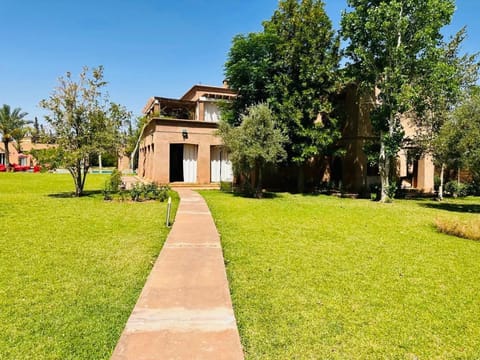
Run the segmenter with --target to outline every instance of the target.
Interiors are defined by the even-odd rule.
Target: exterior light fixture
[[[188,139],[188,133],[187,129],[182,129],[182,136],[184,140]]]

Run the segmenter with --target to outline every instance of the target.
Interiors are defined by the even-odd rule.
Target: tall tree
[[[40,128],[39,124],[38,119],[36,116],[34,119],[32,133],[32,141],[33,143],[37,143],[40,139]]]
[[[427,72],[427,68],[437,59],[431,57],[442,43],[441,28],[450,23],[455,7],[454,0],[346,0],[352,11],[343,13],[341,22],[343,39],[349,42],[344,53],[350,58],[349,68],[361,88],[373,95],[371,118],[372,125],[379,137],[380,149],[378,156],[379,171],[381,179],[381,202],[389,201],[390,177],[391,169],[404,138],[404,133],[401,121],[402,115],[419,113],[415,100],[418,94],[415,84],[416,79]]]
[[[270,109],[264,102],[260,104],[250,106],[242,117],[240,126],[232,126],[225,121],[220,123],[219,133],[223,141],[230,153],[230,157],[235,172],[245,178],[248,184],[252,173],[255,173],[253,186],[256,197],[262,197],[262,184],[263,172],[266,165],[272,165],[276,164],[284,159],[286,155],[283,145],[286,139],[275,125],[274,115]]]
[[[338,53],[339,41],[335,34],[330,20],[325,11],[323,2],[315,0],[285,0],[281,2],[270,20],[264,23],[265,33],[273,35],[277,38],[277,51],[274,65],[275,73],[270,89],[269,102],[278,117],[284,133],[288,135],[290,142],[287,146],[290,162],[298,166],[298,190],[303,192],[304,182],[304,166],[306,161],[314,157],[326,154],[333,144],[340,138],[339,123],[333,116],[332,98],[339,88],[339,57]]]
[[[99,155],[112,152],[117,154],[122,142],[122,138],[120,130],[123,123],[130,117],[130,113],[122,106],[109,101],[108,95],[104,89],[107,83],[103,79],[103,66],[91,69],[84,67],[76,82],[69,71],[65,76],[59,78],[59,83],[49,98],[41,101],[40,106],[51,112],[45,118],[55,132],[57,146],[57,152],[53,155],[60,165],[68,169],[73,179],[75,186],[75,196],[82,196],[85,182],[92,160]]]
[[[264,22],[264,32],[235,37],[225,68],[226,77],[233,89],[238,91],[239,95],[234,104],[234,117],[241,113],[246,106],[265,101],[270,105],[279,122],[281,129],[290,138],[287,147],[289,163],[299,166],[298,187],[302,192],[304,164],[313,157],[325,154],[340,137],[339,124],[332,115],[332,97],[338,88],[339,42],[332,28],[332,24],[325,11],[323,2],[318,0],[283,0],[269,21]]]
[[[434,61],[429,61],[429,66],[425,68],[426,72],[420,76],[416,87],[420,90],[418,99],[424,107],[420,114],[412,119],[418,130],[413,142],[418,147],[425,153],[432,155],[435,162],[440,168],[440,184],[438,194],[439,199],[443,198],[444,171],[447,165],[453,161],[455,157],[450,150],[446,147],[445,138],[436,141],[442,128],[451,116],[454,110],[471,91],[478,79],[479,65],[477,54],[471,55],[465,54],[460,56],[460,47],[466,36],[466,29],[462,28],[450,41],[435,49]],[[423,107],[418,105],[419,110]]]
[[[0,132],[5,149],[5,164],[8,168],[10,164],[9,159],[10,154],[9,147],[9,143],[15,141],[19,142],[25,135],[27,131],[27,125],[30,123],[23,118],[28,115],[26,112],[22,112],[21,108],[16,108],[12,111],[10,105],[4,104],[0,110]]]

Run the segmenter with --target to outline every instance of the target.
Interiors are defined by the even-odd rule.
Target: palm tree
[[[9,143],[13,141],[18,141],[25,135],[26,131],[26,125],[30,122],[23,119],[27,114],[26,112],[22,112],[20,108],[15,108],[12,112],[9,105],[4,104],[2,108],[0,108],[0,132],[5,149],[5,164],[8,169],[10,164],[9,159]]]

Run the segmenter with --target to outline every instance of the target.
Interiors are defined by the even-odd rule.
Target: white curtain
[[[191,183],[197,183],[197,167],[198,145],[184,144],[183,149],[183,168],[184,182]]]
[[[220,119],[220,111],[218,107],[215,103],[206,102],[205,105],[205,121],[208,122],[218,122]]]
[[[216,146],[211,148],[211,182],[229,181],[233,181],[233,174],[231,162],[228,157],[228,154],[225,149],[221,147]]]

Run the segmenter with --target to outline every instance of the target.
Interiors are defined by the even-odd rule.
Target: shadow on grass
[[[469,213],[480,213],[480,205],[474,204],[459,204],[439,203],[421,203],[420,206],[428,208],[448,211],[452,212]]]
[[[243,192],[237,192],[221,191],[220,192],[224,194],[231,195],[232,197],[236,197],[250,199],[256,199],[260,200],[265,199],[271,199],[280,198],[284,197],[284,195],[280,193],[272,192],[264,192],[262,198],[257,198],[252,195],[241,193]],[[211,191],[209,190],[203,190],[206,191]],[[215,191],[219,191],[220,190],[213,190]]]
[[[75,193],[73,192],[60,192],[62,193],[49,194],[46,196],[53,198],[75,198]],[[82,196],[80,197],[95,197],[103,193],[102,192],[101,190],[91,190],[89,191],[84,191]]]

